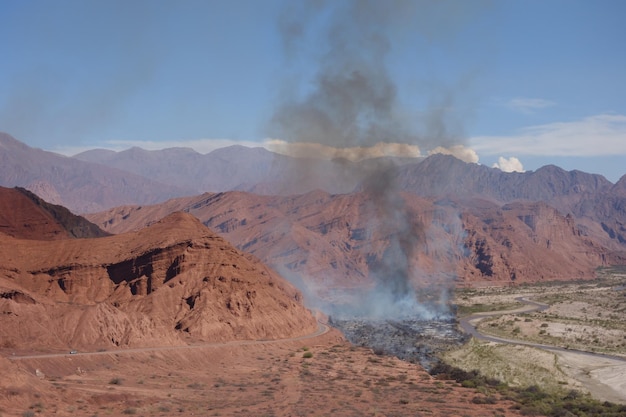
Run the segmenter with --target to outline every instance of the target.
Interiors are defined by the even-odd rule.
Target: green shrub
[[[473,380],[463,380],[461,383],[462,386],[466,388],[476,388],[477,386],[475,381]]]
[[[303,355],[302,357],[306,359],[311,358],[313,357],[313,353],[309,351],[306,351]]]

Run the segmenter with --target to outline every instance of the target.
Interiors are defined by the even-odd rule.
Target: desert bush
[[[480,396],[476,396],[471,399],[472,403],[477,404],[488,404],[492,405],[497,403],[497,398],[491,395],[489,395],[484,397]]]
[[[311,358],[313,357],[313,353],[309,351],[307,351],[301,356],[306,359]]]
[[[116,378],[112,378],[109,382],[109,384],[114,385],[121,385],[122,383],[122,379],[118,377],[114,377]]]
[[[461,383],[462,386],[466,388],[476,388],[476,382],[472,380],[463,380]]]
[[[494,379],[485,378],[476,371],[467,372],[441,362],[431,368],[431,374],[436,375],[438,379],[451,379],[468,388],[474,388],[485,396],[475,396],[471,401],[480,404],[496,404],[496,397],[491,394],[495,391],[499,392],[502,399],[508,400],[518,403],[511,407],[525,416],[570,417],[579,416],[591,416],[618,417],[626,415],[626,405],[598,401],[588,395],[576,390],[565,391],[558,391],[554,393],[548,393],[536,385],[520,388],[511,387]]]

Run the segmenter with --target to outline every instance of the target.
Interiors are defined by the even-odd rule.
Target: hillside
[[[458,281],[467,285],[489,282],[502,285],[513,283],[593,277],[597,266],[623,262],[625,257],[602,246],[579,230],[571,216],[565,216],[544,203],[517,202],[501,206],[486,200],[431,200],[404,193],[403,202],[391,217],[405,223],[388,224],[389,214],[380,213],[366,192],[341,195],[332,195],[317,191],[302,195],[286,197],[270,197],[238,192],[211,194],[173,200],[156,206],[121,207],[87,217],[111,233],[140,228],[171,211],[181,210],[188,212],[243,250],[253,254],[314,296],[327,300],[341,301],[348,289],[370,289],[382,282],[392,288],[398,283],[391,276],[400,276],[400,282],[409,281],[416,286],[434,281],[453,286]]]
[[[613,251],[626,251],[626,197],[624,177],[614,185],[600,175],[564,170],[555,166],[546,166],[534,171],[519,173],[506,173],[494,168],[464,162],[448,155],[434,154],[425,159],[411,158],[376,158],[353,162],[344,159],[324,160],[307,157],[291,157],[270,152],[264,149],[235,146],[219,149],[204,155],[187,148],[173,148],[156,151],[133,148],[124,151],[90,150],[69,158],[29,147],[5,134],[0,134],[0,186],[24,187],[51,203],[64,205],[77,213],[96,212],[123,205],[142,205],[159,203],[174,197],[195,195],[205,192],[244,191],[262,195],[295,195],[320,190],[333,194],[363,190],[363,185],[368,179],[388,176],[396,189],[428,199],[447,197],[459,199],[485,199],[501,205],[515,201],[543,202],[555,208],[564,216],[572,213],[577,228],[585,235]]]
[[[626,195],[624,178],[614,185],[602,176],[578,171],[566,171],[554,165],[545,166],[535,171],[520,173],[506,173],[497,169],[475,164],[469,164],[447,155],[432,155],[421,163],[408,164],[398,168],[395,174],[395,182],[400,189],[423,197],[434,198],[445,196],[463,199],[485,199],[501,205],[516,201],[543,202],[555,208],[564,216],[571,214],[576,225],[582,232],[606,247],[619,251],[626,251]]]
[[[564,196],[593,194],[610,190],[613,184],[601,175],[584,173],[580,171],[566,171],[554,165],[545,166],[535,171],[506,173],[498,169],[471,163],[466,163],[450,155],[435,154],[427,158],[421,163],[407,165],[400,168],[397,173],[397,182],[402,190],[424,196],[432,196],[453,195],[464,198],[481,197],[500,202],[508,202],[516,200],[543,201],[550,201]]]
[[[0,233],[17,238],[23,239],[50,240],[72,238],[90,238],[101,237],[109,235],[84,218],[73,214],[64,207],[47,203],[30,191],[18,187],[11,189],[0,186]]]
[[[9,187],[24,187],[50,203],[63,205],[75,213],[93,212],[124,204],[146,204],[160,202],[172,197],[195,194],[192,190],[182,186],[177,187],[160,183],[154,180],[124,171],[93,163],[89,163],[27,146],[7,134],[0,132],[0,186]]]
[[[223,341],[241,339],[280,338],[310,333],[316,329],[315,319],[301,305],[299,292],[254,258],[243,254],[203,226],[191,214],[175,213],[141,231],[96,239],[69,239],[50,241],[17,239],[0,235],[0,338],[7,348],[41,350],[78,348],[93,349],[123,346],[175,345],[200,340]]]

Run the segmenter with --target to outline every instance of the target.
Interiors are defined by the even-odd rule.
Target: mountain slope
[[[578,171],[567,171],[552,165],[545,166],[535,171],[520,173],[506,173],[497,169],[463,162],[451,156],[441,155],[432,155],[421,163],[405,165],[397,169],[396,179],[399,189],[425,197],[451,196],[463,199],[482,198],[501,204],[517,201],[543,202],[559,210],[562,215],[573,214],[577,227],[591,238],[613,250],[626,250],[626,195],[624,178],[614,185],[602,176]]]
[[[50,240],[72,238],[87,238],[108,236],[108,234],[92,223],[81,217],[73,214],[64,207],[47,203],[29,191],[18,187],[11,189],[0,186],[0,233],[17,238],[23,239]]]
[[[150,151],[135,147],[124,151],[91,150],[75,155],[74,158],[84,161],[94,162],[118,169],[125,170],[173,186],[193,187],[197,193],[230,191],[237,190],[266,195],[284,195],[299,194],[319,189],[332,193],[350,193],[360,181],[379,165],[392,163],[398,165],[414,162],[416,158],[378,158],[355,162],[339,159],[329,160],[301,157],[291,157],[271,152],[263,148],[252,148],[236,145],[215,150],[207,154],[201,154],[189,148],[173,148]]]
[[[544,203],[519,202],[501,206],[486,200],[430,200],[403,193],[403,206],[392,216],[379,214],[369,194],[363,192],[345,195],[331,195],[317,190],[304,195],[284,197],[268,197],[239,192],[211,194],[173,200],[156,206],[122,207],[89,216],[90,220],[111,232],[141,227],[169,211],[182,210],[192,214],[240,248],[257,256],[311,294],[327,300],[336,300],[343,296],[342,290],[371,288],[379,283],[377,276],[382,275],[384,280],[398,272],[395,266],[406,263],[406,277],[414,286],[444,281],[451,286],[458,279],[469,284],[486,281],[503,284],[516,282],[594,277],[595,267],[626,261],[623,256],[604,247],[580,232],[571,216],[565,216]],[[406,218],[400,228],[390,226],[387,219],[398,216]],[[398,256],[398,245],[405,247]]]
[[[498,169],[470,163],[466,163],[450,155],[435,154],[418,163],[406,165],[398,169],[397,182],[402,190],[424,196],[454,195],[463,198],[473,198],[478,197],[492,199],[498,202],[508,202],[516,200],[542,201],[549,202],[564,196],[593,194],[611,190],[612,184],[601,175],[584,173],[580,171],[567,171],[552,165],[545,166],[535,171],[506,173]]]
[[[240,339],[281,338],[312,332],[316,327],[315,321],[300,302],[300,295],[295,289],[253,257],[244,255],[204,227],[193,216],[182,213],[173,214],[138,232],[96,239],[69,239],[53,241],[27,241],[0,235],[0,337],[18,347],[35,346],[40,349],[79,347],[92,349],[110,346],[137,346],[179,344],[195,340],[220,341]]]
[[[8,135],[0,132],[0,186],[11,187],[17,186],[29,189],[48,202],[62,205],[77,213],[92,212],[124,204],[140,204],[155,203],[177,196],[194,194],[190,189],[162,184],[153,180],[98,164],[89,163],[27,146]]]

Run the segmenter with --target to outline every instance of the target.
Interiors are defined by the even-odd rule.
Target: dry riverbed
[[[599,400],[626,403],[626,361],[579,354],[573,350],[607,354],[626,359],[626,269],[605,269],[599,271],[597,280],[572,283],[556,283],[500,288],[464,289],[455,293],[460,315],[489,311],[512,310],[522,305],[514,299],[522,297],[551,305],[547,310],[521,314],[505,314],[483,319],[477,327],[481,333],[509,339],[561,347],[571,350],[567,352],[548,351],[531,347],[473,340],[461,348],[444,354],[444,361],[465,370],[476,369],[486,376],[496,378],[514,386],[525,386],[536,385],[550,392],[566,392],[574,390],[590,393]]]

